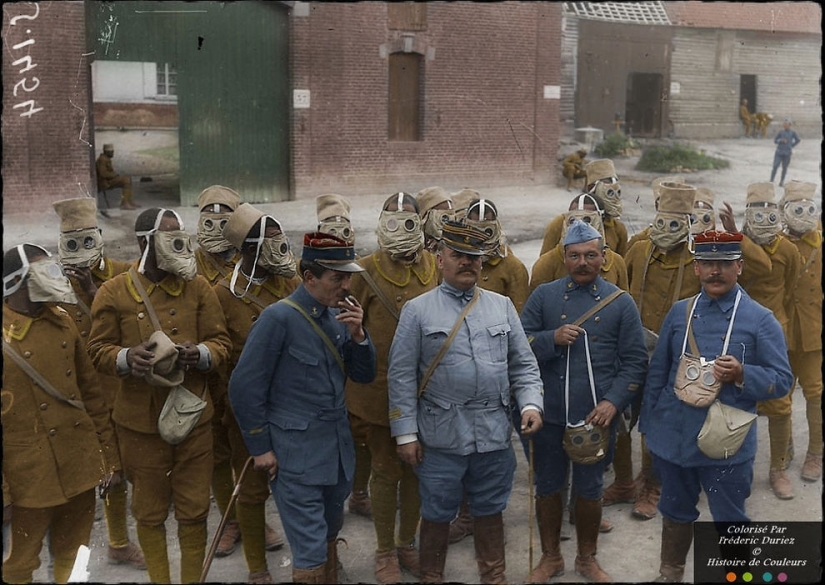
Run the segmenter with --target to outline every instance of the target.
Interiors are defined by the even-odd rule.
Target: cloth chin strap
[[[279,221],[270,215],[266,215],[261,217],[258,223],[260,227],[258,237],[248,237],[243,241],[256,244],[256,248],[255,259],[253,265],[253,275],[254,273],[254,267],[256,266],[260,256],[260,251],[265,238],[266,220],[271,219],[274,221],[278,229],[283,232],[282,226]],[[242,259],[239,259],[234,268],[232,276],[230,280],[230,284],[229,291],[237,298],[243,298],[247,293],[253,281],[252,275],[247,279],[248,281],[243,293],[239,295],[235,289],[238,276],[241,270]]]
[[[139,273],[144,274],[145,263],[148,256],[149,244],[148,238],[154,235],[158,230],[163,217],[166,212],[171,212],[177,220],[181,231],[185,229],[183,221],[179,214],[175,210],[169,209],[161,208],[157,215],[152,229],[145,231],[136,232],[136,236],[141,237],[146,237],[147,239],[146,247],[144,249],[138,268]]]
[[[30,264],[24,249],[25,244],[20,244],[15,247],[22,264],[20,268],[3,277],[3,299],[20,289],[29,271]],[[33,244],[28,244],[43,252],[47,258],[53,255],[43,247]],[[20,276],[20,279],[15,283],[13,283],[15,277]]]

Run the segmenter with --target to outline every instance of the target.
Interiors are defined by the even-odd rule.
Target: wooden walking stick
[[[243,481],[248,468],[254,459],[250,456],[246,461],[235,485],[229,502],[223,515],[216,534],[215,534],[208,553],[205,559],[201,575],[198,582],[203,583],[205,582],[219,543],[221,537],[229,516],[231,510],[237,498]]]
[[[533,571],[533,540],[534,508],[534,447],[532,438],[528,440],[529,461],[528,472],[528,489],[529,497],[528,516],[529,526],[528,575]]]

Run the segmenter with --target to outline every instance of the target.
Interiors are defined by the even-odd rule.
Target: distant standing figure
[[[111,144],[104,144],[103,151],[96,161],[96,172],[98,189],[106,190],[112,188],[121,188],[122,192],[121,209],[132,210],[136,209],[141,206],[134,204],[131,183],[131,177],[117,174],[113,168],[112,159],[114,155],[114,146]]]
[[[751,130],[753,121],[752,116],[748,108],[748,100],[744,98],[741,100],[740,112],[739,116],[744,126],[745,132],[745,136],[747,137],[751,135]]]
[[[783,129],[777,135],[773,141],[777,144],[770,181],[773,182],[777,171],[781,162],[782,168],[782,172],[779,186],[784,186],[784,182],[786,174],[791,158],[793,148],[801,142],[797,133],[791,129],[792,122],[790,118],[785,118],[783,125]]]
[[[767,136],[767,130],[773,118],[771,114],[763,112],[758,112],[754,114],[753,123],[753,132],[755,138],[759,132],[763,138]]]
[[[567,191],[571,189],[574,179],[585,178],[586,174],[584,170],[584,160],[587,154],[587,150],[582,148],[564,158],[562,175],[567,178]]]

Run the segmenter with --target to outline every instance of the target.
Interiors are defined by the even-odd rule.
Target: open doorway
[[[742,99],[747,99],[749,112],[753,113],[758,112],[757,93],[757,75],[740,75],[740,105]]]
[[[663,79],[662,74],[654,73],[629,73],[627,83],[625,121],[625,130],[628,135],[653,138],[659,137],[661,132],[662,102],[661,102]]]
[[[131,177],[135,201],[142,206],[179,206],[180,202],[179,116],[177,98],[177,71],[174,63],[95,60],[92,64],[92,95],[94,110],[94,131],[95,159],[103,150],[104,143],[114,145],[115,155],[112,161],[115,172]],[[100,196],[98,203],[101,209],[117,207],[121,194],[119,190]]]

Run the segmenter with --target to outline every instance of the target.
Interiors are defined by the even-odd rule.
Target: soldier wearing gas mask
[[[746,277],[744,270],[740,282],[751,298],[772,311],[783,330],[787,342],[789,321],[787,308],[793,306],[794,290],[789,284],[797,281],[801,265],[799,253],[795,246],[781,234],[782,225],[775,197],[775,186],[769,182],[748,184],[742,246],[744,255],[744,243],[749,238],[754,245],[760,246],[769,257],[772,269]],[[787,453],[791,437],[791,398],[789,394],[784,397],[757,403],[757,412],[768,417],[770,452],[769,483],[774,494],[780,499],[790,499],[794,497],[792,483],[785,473],[787,462]],[[731,206],[725,202],[725,208],[720,210],[720,219],[726,232],[738,233]]]
[[[440,240],[444,222],[455,218],[455,212],[451,197],[442,187],[428,187],[416,193],[416,199],[419,209],[425,240],[425,249],[435,254],[439,239]]]
[[[197,230],[197,236],[198,248],[195,253],[199,273],[207,279],[211,285],[230,275],[237,260],[238,251],[223,237],[223,231],[229,218],[240,203],[240,195],[230,188],[218,185],[213,185],[203,190],[198,198],[198,206],[200,213]],[[219,549],[218,556],[223,556]]]
[[[357,262],[364,270],[353,277],[351,291],[364,309],[363,326],[369,330],[376,349],[377,375],[371,383],[359,383],[347,380],[346,399],[352,427],[368,426],[367,441],[372,463],[370,486],[373,520],[377,541],[374,572],[378,583],[400,583],[402,568],[417,577],[419,573],[419,558],[414,543],[420,517],[420,504],[417,478],[412,468],[398,458],[395,441],[390,434],[387,377],[389,351],[396,329],[400,312],[407,301],[438,286],[439,278],[434,255],[424,249],[424,237],[417,203],[411,194],[400,192],[388,197],[380,213],[377,234],[379,250]],[[400,508],[397,533],[395,520]]]
[[[59,263],[44,249],[34,244],[20,244],[5,253],[3,261],[3,385],[2,392],[3,488],[4,520],[11,516],[11,537],[8,555],[3,562],[3,582],[29,583],[40,563],[39,558],[45,536],[49,534],[49,549],[54,562],[53,575],[56,583],[68,582],[80,545],[88,546],[95,515],[95,486],[102,485],[112,489],[121,482],[121,462],[104,395],[86,349],[86,340],[74,325],[72,317],[57,303],[76,303],[76,296]]]
[[[355,232],[352,226],[350,216],[351,206],[349,201],[341,195],[335,194],[319,195],[316,200],[317,231],[335,236],[350,244],[354,244],[355,238]]]
[[[685,181],[684,176],[674,175],[655,178],[651,183],[651,188],[653,193],[654,205],[654,209],[658,211],[658,205],[661,192],[661,184],[665,182],[684,183]],[[628,250],[639,240],[644,240],[649,239],[649,231],[653,224],[649,224],[647,227],[631,236],[628,241],[627,250]]]
[[[172,502],[178,526],[177,537],[180,547],[180,582],[194,582],[199,580],[205,557],[213,457],[211,419],[214,413],[213,400],[207,386],[207,374],[223,368],[231,348],[222,309],[214,292],[205,278],[196,274],[197,266],[189,237],[178,214],[171,210],[150,207],[138,216],[134,227],[142,257],[129,270],[104,283],[99,289],[92,306],[92,328],[88,347],[95,367],[101,373],[121,376],[121,382],[112,416],[115,423],[126,475],[133,482],[132,511],[136,521],[138,538],[145,556],[150,582],[171,583],[165,524]],[[159,329],[177,351],[174,370],[182,373],[184,387],[207,403],[196,425],[180,443],[173,445],[163,439],[158,429],[158,419],[171,388],[160,383],[154,365],[161,348],[148,339]]]
[[[64,270],[70,281],[77,297],[77,304],[60,303],[62,307],[73,317],[82,337],[87,341],[91,328],[91,305],[99,287],[105,282],[117,275],[128,270],[130,263],[105,257],[102,231],[98,225],[95,200],[91,198],[77,198],[58,201],[52,204],[61,221],[58,254]],[[140,548],[130,541],[127,526],[127,482],[121,482],[109,490],[104,502],[104,508],[109,540],[107,553],[109,562],[117,564],[127,564],[139,569],[145,569],[146,565]],[[118,377],[99,374],[99,381],[111,413],[120,381]]]
[[[232,346],[232,350],[227,368],[209,380],[223,394],[228,390],[229,379],[239,359],[252,326],[257,320],[264,308],[288,296],[297,288],[301,281],[296,272],[296,260],[279,221],[247,203],[242,203],[228,219],[222,234],[234,249],[240,250],[240,257],[230,277],[224,278],[215,285],[214,289],[225,315]],[[266,551],[280,549],[285,541],[265,520],[265,505],[270,493],[268,476],[265,472],[249,470],[239,492],[235,507],[236,522],[249,572],[248,583],[272,583],[272,578],[267,566]],[[219,422],[228,439],[231,453],[230,460],[235,477],[239,477],[249,454],[239,427],[231,409],[228,405]]]
[[[801,470],[801,477],[804,481],[813,482],[821,479],[823,446],[821,399],[823,386],[822,373],[822,228],[820,220],[821,211],[817,202],[821,200],[821,192],[817,194],[817,186],[812,183],[792,181],[786,185],[784,195],[779,204],[785,235],[797,248],[801,255],[802,266],[798,279],[793,283],[785,283],[794,289],[794,301],[789,316],[788,346],[791,366],[805,397],[809,437],[806,457]]]
[[[564,245],[560,242],[555,248],[540,256],[533,266],[530,283],[530,292],[534,291],[540,284],[558,279],[567,275],[567,269],[564,263]],[[572,202],[568,211],[563,214],[564,219],[562,237],[562,241],[570,226],[576,220],[582,221],[592,226],[604,236],[604,228],[602,222],[603,215],[597,201],[592,195],[581,194]],[[602,278],[606,281],[617,286],[623,290],[628,290],[627,269],[623,258],[617,253],[607,247],[604,251],[604,262],[600,269]]]

